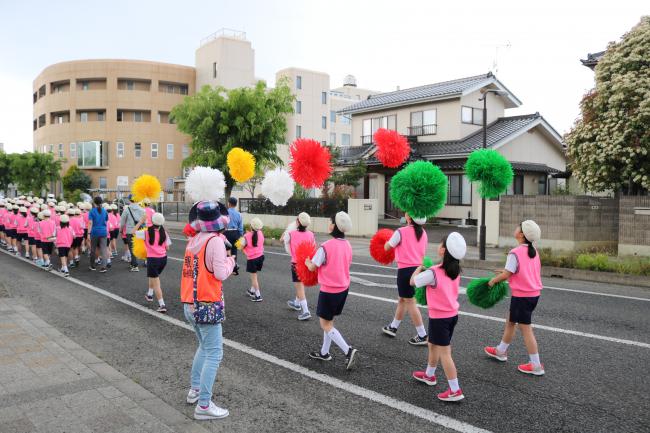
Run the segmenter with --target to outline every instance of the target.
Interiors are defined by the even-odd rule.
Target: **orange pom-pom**
[[[389,130],[384,128],[380,128],[375,133],[373,137],[374,142],[377,148],[376,157],[383,165],[390,168],[394,168],[398,167],[406,161],[411,151],[411,149],[406,138],[393,130]]]
[[[317,271],[310,271],[305,264],[305,260],[308,258],[312,259],[316,252],[317,248],[315,243],[308,241],[304,241],[297,246],[296,251],[296,273],[301,281],[306,286],[314,286],[318,284]]]
[[[371,239],[369,249],[371,256],[378,262],[382,264],[387,265],[393,262],[395,258],[395,250],[393,249],[386,251],[384,247],[386,242],[392,237],[393,231],[389,229],[379,229]]]
[[[320,188],[332,173],[331,155],[328,149],[315,140],[300,138],[293,142],[290,148],[291,160],[289,166],[291,175],[296,182],[305,188]]]

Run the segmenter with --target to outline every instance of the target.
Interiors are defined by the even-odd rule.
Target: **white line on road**
[[[389,396],[371,390],[309,369],[297,364],[290,362],[235,341],[228,339],[222,339],[225,345],[254,357],[336,388],[407,414],[462,433],[491,433],[490,431],[472,425]],[[65,277],[57,272],[52,272],[52,274],[145,313],[156,318],[193,332],[192,327],[187,323],[169,316],[160,314],[148,308],[100,288],[73,277]],[[30,264],[32,262],[20,257],[16,257]]]

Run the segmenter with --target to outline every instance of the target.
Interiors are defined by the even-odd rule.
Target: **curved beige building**
[[[92,188],[127,190],[135,178],[144,172],[159,177],[163,187],[172,188],[174,178],[182,175],[181,162],[188,154],[190,137],[179,132],[174,124],[170,123],[169,114],[172,108],[181,102],[186,95],[195,93],[195,67],[136,60],[83,60],[58,63],[45,68],[33,82],[33,117],[34,151],[51,152],[57,157],[65,158],[64,171],[75,163],[92,177]],[[61,194],[61,187],[57,184],[54,193]]]

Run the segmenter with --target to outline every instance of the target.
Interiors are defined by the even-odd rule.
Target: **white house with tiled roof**
[[[489,89],[500,90],[499,94],[487,93],[487,146],[500,152],[513,164],[515,179],[507,194],[549,194],[561,181],[552,176],[565,172],[566,158],[561,135],[538,113],[506,117],[505,110],[521,106],[521,101],[492,74],[480,75],[370,96],[364,100],[344,108],[339,114],[350,116],[352,124],[352,146],[342,149],[338,163],[342,166],[351,165],[361,160],[368,166],[368,174],[356,194],[361,197],[378,199],[379,219],[400,217],[401,212],[393,207],[388,194],[390,179],[398,170],[385,168],[374,157],[373,133],[380,128],[393,129],[408,137],[412,150],[410,160],[426,159],[439,166],[449,177],[448,203],[438,216],[439,218],[478,221],[480,214],[480,196],[463,173],[463,167],[469,152],[481,148],[483,139],[482,128],[483,113],[482,90]]]

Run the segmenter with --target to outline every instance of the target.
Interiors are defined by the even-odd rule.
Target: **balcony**
[[[408,134],[410,136],[414,136],[435,135],[437,132],[437,124],[427,124],[429,125],[412,126],[407,128]]]
[[[373,136],[371,135],[365,135],[361,136],[361,144],[364,145],[372,144],[373,142]]]

